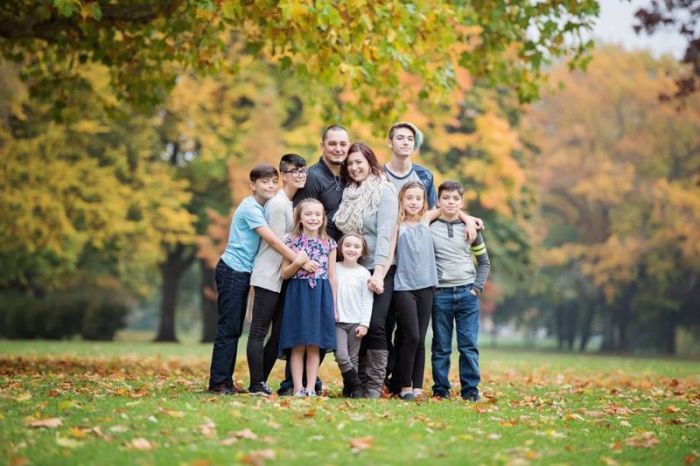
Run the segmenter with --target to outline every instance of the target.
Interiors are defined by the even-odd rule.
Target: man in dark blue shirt
[[[342,200],[342,195],[345,184],[340,172],[343,163],[347,157],[350,144],[348,131],[340,125],[331,125],[324,130],[321,143],[322,155],[317,163],[309,167],[306,185],[295,194],[294,201],[295,206],[302,200],[308,198],[315,198],[323,204],[328,219],[327,232],[335,241],[339,240],[342,235],[335,225],[332,219],[339,207]]]

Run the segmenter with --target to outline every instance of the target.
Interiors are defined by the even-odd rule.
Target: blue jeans
[[[432,389],[434,394],[438,396],[449,396],[450,385],[449,378],[452,343],[453,325],[456,321],[457,342],[459,353],[459,369],[462,397],[478,392],[478,386],[480,379],[478,341],[479,319],[479,298],[471,294],[472,284],[462,286],[438,288],[433,300],[432,319],[433,338],[432,343],[432,368],[434,383]]]
[[[238,341],[242,333],[245,314],[251,274],[246,272],[240,272],[232,269],[221,260],[217,264],[215,272],[215,279],[218,295],[217,303],[218,315],[217,332],[214,343],[210,373],[209,385],[210,389],[222,384],[233,388],[233,374],[236,362]]]

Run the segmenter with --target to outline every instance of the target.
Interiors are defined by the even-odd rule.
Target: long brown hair
[[[357,142],[352,144],[348,150],[348,156],[355,152],[360,152],[366,159],[369,165],[369,173],[378,176],[383,174],[383,170],[371,148],[362,142]],[[341,175],[345,181],[346,185],[358,184],[350,177],[347,166],[347,156],[341,167]]]
[[[398,223],[401,224],[405,222],[407,217],[405,211],[403,207],[403,201],[406,193],[409,189],[416,188],[420,188],[423,193],[423,205],[421,209],[418,213],[419,220],[423,219],[428,209],[427,192],[424,185],[418,181],[413,181],[405,184],[401,189],[399,195],[399,208]]]
[[[303,226],[301,223],[301,216],[304,206],[311,204],[319,204],[323,213],[323,221],[319,231],[319,238],[324,241],[328,241],[330,238],[326,231],[327,223],[327,214],[321,202],[313,198],[308,198],[301,201],[296,207],[294,215],[294,225],[290,233],[292,237],[299,237],[303,232]]]

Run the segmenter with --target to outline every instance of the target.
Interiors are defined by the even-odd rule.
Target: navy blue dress
[[[287,283],[284,300],[280,341],[280,355],[287,354],[289,350],[297,346],[316,346],[326,351],[334,351],[336,346],[334,300],[330,282],[328,278],[328,267],[329,255],[337,247],[333,239],[325,240],[314,238],[309,238],[302,234],[298,237],[286,236],[283,240],[287,246],[296,252],[304,250],[309,258],[319,263],[320,267],[313,275],[300,268],[296,273]]]

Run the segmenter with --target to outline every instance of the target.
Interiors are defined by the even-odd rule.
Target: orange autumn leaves
[[[499,457],[492,460],[507,463],[549,460],[564,452],[577,450],[583,432],[593,433],[605,440],[592,453],[597,459],[625,464],[631,454],[647,451],[667,452],[683,431],[691,431],[699,426],[700,379],[692,375],[669,377],[646,371],[621,370],[615,365],[606,370],[572,367],[531,366],[518,368],[512,353],[502,363],[484,365],[483,403],[467,404],[460,400],[438,401],[429,398],[417,405],[400,403],[395,400],[351,401],[338,399],[298,400],[291,398],[216,397],[205,392],[202,374],[206,374],[209,359],[205,356],[179,359],[146,356],[138,357],[13,356],[0,358],[0,376],[4,382],[0,394],[0,413],[23,412],[20,417],[6,416],[2,425],[11,427],[19,437],[29,436],[46,448],[69,452],[77,458],[87,450],[107,446],[122,455],[167,455],[169,450],[184,446],[200,449],[183,464],[204,465],[218,463],[201,452],[215,448],[237,463],[257,465],[286,461],[327,445],[339,461],[344,458],[378,462],[394,447],[393,432],[410,432],[411,446],[401,450],[406,460],[436,458],[454,461],[452,450],[466,444],[476,451],[485,447]],[[327,390],[337,396],[341,382],[333,371],[323,375]],[[31,451],[18,449],[10,457],[35,462]],[[304,432],[304,444],[287,440],[297,431]],[[684,450],[681,458],[692,457],[692,449]]]
[[[674,104],[659,102],[658,95],[673,87],[674,64],[665,59],[657,60],[642,52],[626,52],[614,47],[604,47],[595,51],[586,73],[571,73],[563,67],[553,70],[553,80],[561,80],[565,87],[553,95],[546,96],[528,111],[524,132],[528,141],[539,148],[539,153],[531,157],[531,168],[544,212],[540,221],[547,230],[570,230],[570,236],[541,254],[545,264],[561,266],[575,262],[583,274],[603,291],[608,301],[613,301],[628,284],[645,279],[659,285],[677,280],[674,276],[700,272],[700,192],[697,187],[700,180],[700,158],[696,149],[700,141],[700,96],[691,96],[683,110],[679,111]],[[657,291],[664,296],[664,288]]]

